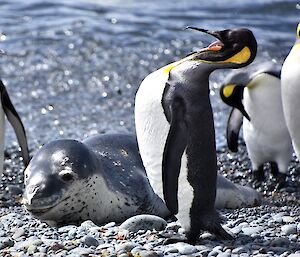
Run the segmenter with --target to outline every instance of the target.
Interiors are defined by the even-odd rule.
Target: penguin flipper
[[[2,81],[0,79],[1,97],[3,109],[6,115],[8,120],[14,129],[16,134],[17,139],[21,148],[22,158],[23,156],[23,162],[26,168],[29,163],[30,159],[28,146],[27,139],[24,127],[22,122],[19,116],[12,103],[5,87]]]
[[[229,149],[233,152],[237,152],[238,150],[238,144],[239,132],[242,125],[243,119],[243,115],[240,110],[236,109],[238,108],[233,108],[229,116],[227,124],[227,135],[226,133],[227,140],[227,144]]]
[[[166,205],[172,214],[178,214],[178,181],[181,165],[181,158],[183,154],[186,147],[187,141],[187,128],[184,117],[185,113],[185,106],[183,100],[179,98],[174,98],[171,108],[171,124],[164,149],[162,165],[162,172],[163,190],[164,198]]]

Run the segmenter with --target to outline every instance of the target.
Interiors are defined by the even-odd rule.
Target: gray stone
[[[11,247],[15,245],[13,244],[15,244],[13,239],[9,237],[6,237],[1,240],[0,241],[2,244],[8,247]]]
[[[117,244],[115,247],[116,252],[129,252],[134,248],[140,245],[137,245],[139,244],[128,242],[124,242],[126,243]]]
[[[186,243],[180,242],[177,243],[172,245],[173,246],[178,249],[179,253],[183,255],[187,255],[192,254],[198,251],[196,247],[192,245]]]
[[[295,217],[287,216],[283,216],[282,219],[284,223],[293,223],[295,221]]]
[[[232,255],[229,253],[220,253],[216,256],[219,257],[229,257]]]
[[[154,229],[158,231],[163,230],[167,226],[167,222],[163,219],[157,216],[151,215],[138,215],[132,217],[128,219],[120,225],[120,230],[127,230],[131,232],[136,232],[140,230],[145,230],[145,231]]]
[[[88,255],[93,253],[93,250],[89,248],[77,247],[70,251],[70,254],[72,254],[76,256]]]
[[[14,233],[12,237],[14,239],[16,239],[24,235],[25,233],[25,229],[21,227],[22,228],[18,228]]]
[[[263,227],[261,226],[257,226],[255,227],[244,227],[242,228],[242,232],[246,235],[251,236],[249,235],[257,234],[263,230]]]
[[[289,235],[297,233],[297,225],[295,224],[286,224],[288,225],[283,225],[281,228],[282,233],[285,235]]]
[[[145,248],[140,246],[138,246],[134,247],[131,251],[131,254],[134,256],[139,254],[141,251],[146,250]]]
[[[80,226],[82,227],[89,228],[93,227],[97,227],[98,226],[94,223],[92,222],[94,221],[88,220],[83,222],[82,222]]]
[[[82,241],[85,245],[89,246],[93,246],[97,247],[99,244],[98,240],[90,236],[84,236],[82,239]]]
[[[282,238],[276,238],[273,240],[272,241],[270,244],[272,246],[278,246],[289,245],[289,243],[290,243],[288,238],[280,237]]]

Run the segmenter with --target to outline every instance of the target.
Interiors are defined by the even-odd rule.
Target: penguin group
[[[53,207],[45,200],[38,200],[48,194],[56,207],[58,198],[53,196],[55,188],[51,187],[45,192],[43,182],[39,161],[45,160],[44,169],[53,168],[49,181],[54,179],[52,175],[57,172],[58,184],[68,190],[70,182],[76,180],[76,188],[72,187],[69,197],[63,199],[66,207],[70,197],[74,198],[73,190],[77,190],[79,178],[91,188],[90,195],[96,190],[94,185],[100,182],[107,187],[108,200],[104,204],[113,205],[132,216],[132,205],[140,211],[145,207],[137,206],[137,201],[142,202],[134,197],[130,199],[135,190],[120,189],[118,178],[111,179],[109,172],[99,179],[99,168],[99,153],[102,159],[108,157],[101,154],[109,149],[110,158],[116,157],[124,159],[129,164],[119,165],[124,170],[138,169],[138,176],[145,184],[144,169],[150,184],[149,193],[145,192],[147,198],[153,190],[157,197],[149,200],[154,205],[148,211],[155,214],[157,209],[160,216],[175,215],[185,231],[186,241],[195,244],[202,231],[208,231],[221,239],[232,239],[232,235],[221,226],[222,219],[215,207],[217,189],[217,161],[213,113],[209,96],[209,77],[212,72],[219,69],[237,69],[228,75],[219,89],[222,101],[232,107],[227,126],[227,140],[229,149],[237,152],[239,132],[243,123],[243,135],[252,165],[254,182],[261,183],[265,178],[263,166],[266,162],[271,162],[271,169],[279,188],[284,186],[294,146],[297,157],[300,158],[300,115],[297,111],[300,107],[300,91],[297,87],[300,76],[300,25],[298,25],[296,42],[281,68],[275,63],[252,64],[249,68],[240,69],[252,63],[257,54],[257,43],[252,31],[243,28],[220,30],[216,31],[193,27],[187,28],[213,36],[217,40],[206,47],[195,52],[180,60],[167,65],[149,74],[142,82],[136,94],[135,103],[135,115],[136,137],[111,136],[106,138],[98,137],[88,141],[84,144],[66,141],[56,142],[46,147],[44,152],[30,162],[29,152],[24,127],[8,96],[5,87],[1,81],[0,143],[4,144],[4,112],[16,132],[25,167],[25,194],[27,210],[37,215],[46,212]],[[76,155],[77,162],[71,162],[69,156],[64,156],[64,145],[68,145],[70,155]],[[133,184],[127,179],[136,176],[131,175],[122,177],[128,186]],[[87,163],[79,156],[89,156],[91,163]],[[81,200],[81,210],[85,208],[85,200]],[[38,206],[42,203],[47,203],[45,210]],[[85,211],[84,217],[89,218],[91,214]],[[1,170],[3,166],[3,157],[0,156]],[[39,177],[34,173],[38,166]],[[117,144],[113,141],[118,139],[123,141]],[[87,170],[92,163],[93,171]],[[1,155],[5,149],[1,144]],[[51,212],[55,219],[56,210]],[[32,201],[38,208],[32,208]],[[116,194],[123,190],[122,196]],[[68,212],[67,218],[73,214]],[[72,170],[75,165],[77,171]],[[64,168],[57,171],[60,166]]]

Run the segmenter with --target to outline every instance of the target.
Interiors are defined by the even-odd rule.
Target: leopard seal
[[[86,220],[91,220],[96,224],[104,224],[111,221],[121,222],[132,216],[140,214],[153,214],[164,218],[169,217],[170,213],[163,201],[154,192],[148,180],[139,152],[135,135],[117,134],[96,135],[81,142],[73,139],[64,139],[52,141],[39,149],[32,159],[25,171],[25,190],[23,196],[23,203],[28,212],[37,218],[53,226],[69,224],[78,224]],[[254,205],[260,201],[260,196],[255,190],[245,187],[235,185],[219,174],[217,189],[216,207],[223,208],[234,208]]]

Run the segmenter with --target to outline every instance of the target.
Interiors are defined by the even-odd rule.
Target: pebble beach
[[[44,144],[54,139],[71,138],[82,140],[95,134],[112,133],[135,133],[134,122],[134,96],[143,78],[156,69],[181,58],[193,51],[211,43],[211,38],[183,30],[187,26],[197,26],[209,29],[221,29],[237,27],[246,27],[252,30],[258,41],[257,61],[274,60],[280,63],[284,60],[294,42],[296,25],[299,21],[299,2],[290,0],[212,1],[200,4],[192,0],[182,1],[176,0],[162,4],[161,1],[123,1],[113,0],[102,2],[90,0],[70,1],[48,1],[30,0],[0,1],[0,75],[25,126],[32,156]],[[260,256],[300,257],[300,166],[295,156],[289,167],[287,186],[274,192],[275,184],[266,164],[266,181],[257,190],[263,195],[263,202],[260,206],[231,210],[219,210],[224,218],[224,228],[234,236],[234,240],[220,240],[205,231],[194,246],[183,242],[167,244],[169,237],[183,235],[183,230],[176,221],[160,219],[154,216],[138,216],[123,223],[95,224],[88,220],[80,224],[53,228],[29,215],[21,204],[24,187],[23,166],[14,133],[7,125],[4,171],[0,181],[0,256],[85,256],[151,257],[162,256]],[[237,153],[228,152],[225,139],[227,118],[230,110],[220,101],[219,86],[228,71],[218,71],[211,76],[211,101],[214,112],[219,172],[235,183],[251,186],[250,178],[251,166],[243,140]]]

